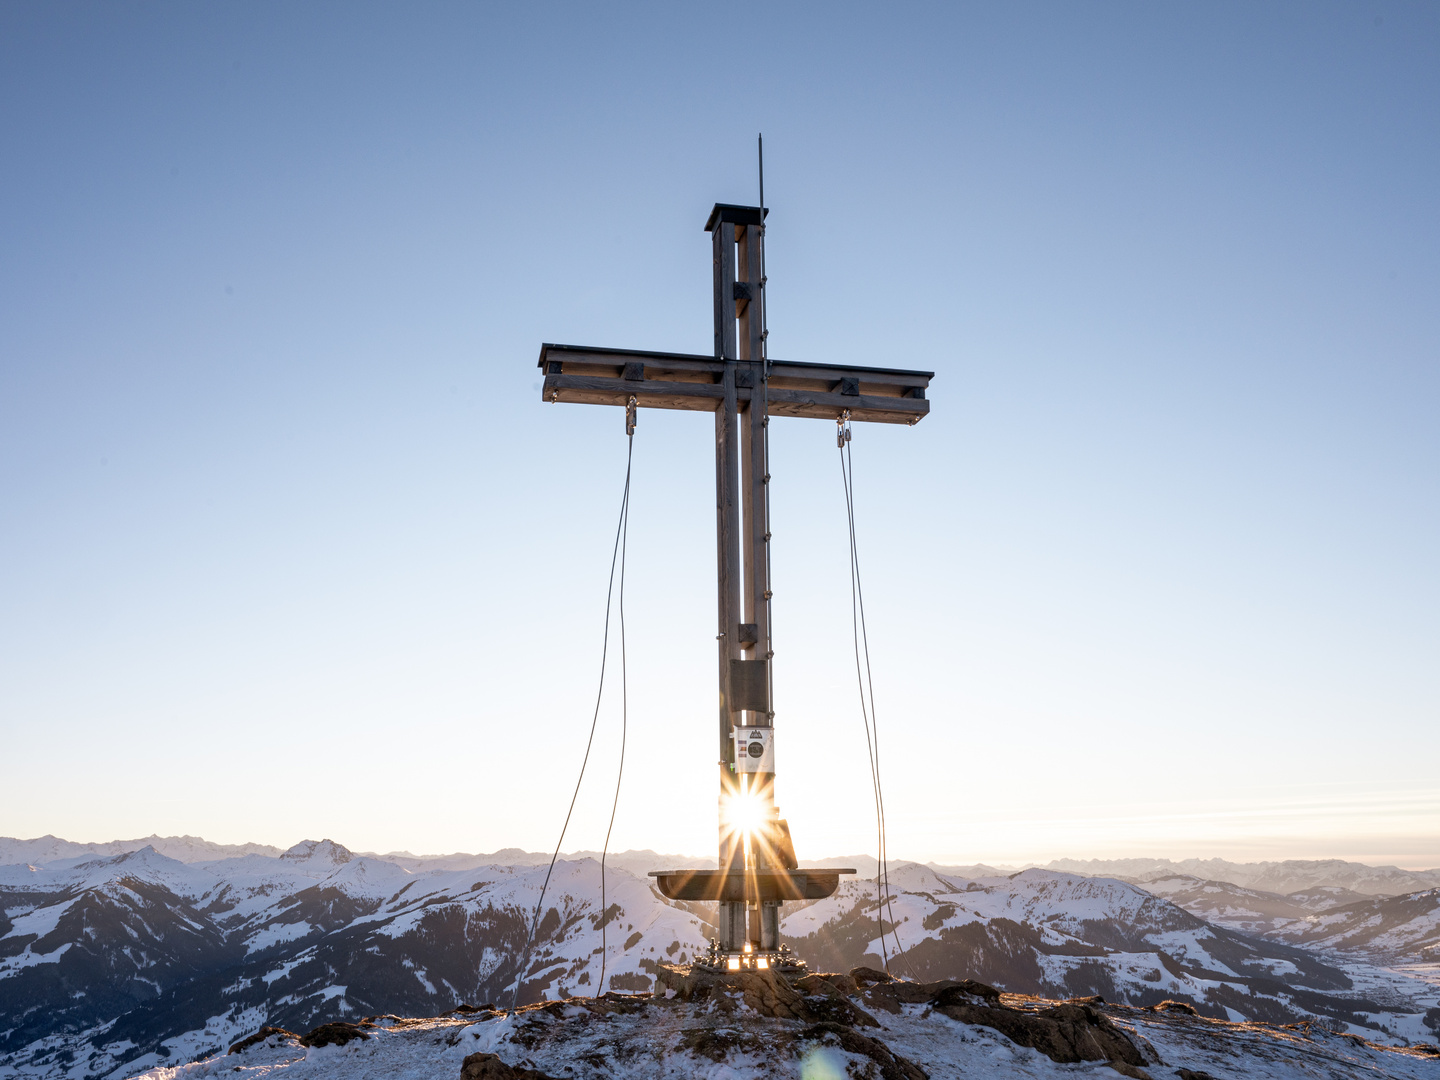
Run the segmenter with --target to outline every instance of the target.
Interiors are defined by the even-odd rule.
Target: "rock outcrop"
[[[1018,1045],[1035,1049],[1058,1063],[1105,1062],[1126,1076],[1144,1076],[1145,1058],[1129,1037],[1103,1014],[1101,998],[1076,999],[1032,1011],[1004,1004],[1000,990],[973,980],[945,980],[927,983],[903,981],[871,968],[854,968],[849,974],[819,973],[800,977],[793,985],[776,970],[720,972],[662,964],[656,968],[656,1001],[675,1000],[685,1003],[714,999],[723,1010],[744,1006],[763,1016],[806,1022],[836,1038],[858,1045],[884,1045],[858,1032],[855,1028],[879,1026],[873,1016],[853,1000],[898,1016],[903,1005],[923,1004],[959,1022],[986,1026],[999,1032]],[[910,1063],[884,1065],[879,1057],[867,1053],[886,1076],[909,1077]]]
[[[236,1043],[236,1056],[205,1061],[196,1075],[254,1071],[278,1080],[321,1072],[330,1077],[404,1076],[433,1080],[606,1080],[611,1077],[770,1076],[782,1080],[807,1080],[821,1074],[867,1077],[871,1080],[925,1080],[932,1076],[1016,1077],[1109,1067],[1130,1078],[1297,1080],[1300,1076],[1365,1077],[1371,1080],[1436,1080],[1434,1046],[1385,1047],[1314,1022],[1289,1025],[1223,1021],[1181,1010],[1114,1005],[1095,997],[1056,1000],[1001,993],[983,983],[952,980],[930,984],[822,973],[789,983],[784,978],[685,981],[686,971],[671,972],[690,999],[667,987],[664,998],[642,993],[569,998],[522,1006],[516,1012],[475,1009],[427,1019],[380,1016],[303,1037],[325,1047],[320,1062],[294,1033],[274,1028]],[[832,1021],[797,1020],[793,1014],[834,1004],[842,998],[853,1008],[872,1001],[884,1023],[877,1028]],[[174,1067],[160,1066],[142,1080],[173,1080]]]
[[[496,1055],[487,1053],[476,1053],[467,1056],[463,1061],[460,1080],[554,1080],[546,1074],[527,1068],[510,1066]]]
[[[851,980],[858,985],[870,985],[861,997],[867,1004],[896,1015],[904,1004],[925,1004],[957,1021],[991,1027],[1017,1044],[1038,1050],[1058,1063],[1105,1061],[1124,1075],[1141,1076],[1145,1058],[1125,1033],[1113,1024],[1098,1007],[1105,1003],[1098,997],[1076,999],[1033,1011],[1004,1004],[999,989],[969,979],[922,983],[897,980],[871,969],[861,968],[851,971]],[[811,976],[819,981],[835,981],[839,976]]]
[[[357,1024],[340,1021],[319,1025],[299,1038],[300,1045],[307,1047],[321,1047],[331,1045],[344,1045],[356,1039],[364,1040],[370,1037],[364,1029],[374,1027],[374,1023],[364,1022]]]

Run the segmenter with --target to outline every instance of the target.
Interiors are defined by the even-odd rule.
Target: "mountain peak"
[[[349,849],[327,838],[320,841],[304,840],[290,848],[281,855],[281,859],[326,861],[339,865],[349,862],[355,856]]]

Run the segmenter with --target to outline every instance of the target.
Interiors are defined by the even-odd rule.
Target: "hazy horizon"
[[[1391,867],[1408,871],[1440,871],[1440,865],[1394,863],[1339,855],[1303,858],[1239,859],[1217,854],[1164,855],[1147,852],[1127,856],[1101,857],[1061,853],[1045,859],[965,859],[921,858],[905,855],[890,855],[890,864],[907,863],[942,866],[965,866],[984,865],[1009,872],[1035,867],[1044,867],[1057,862],[1102,863],[1133,861],[1166,861],[1177,864],[1192,861],[1221,861],[1234,863],[1343,861],[1377,867]],[[413,851],[406,849],[381,850],[351,844],[334,837],[307,836],[288,844],[256,840],[220,841],[192,834],[162,836],[158,833],[105,841],[80,840],[48,833],[39,836],[0,838],[30,843],[51,839],[81,846],[99,847],[155,840],[196,840],[225,847],[267,847],[281,853],[305,843],[333,842],[361,857],[439,859],[459,856],[475,857],[509,851],[548,860],[554,849],[538,850],[512,845],[502,845],[491,850]],[[650,852],[662,858],[695,860],[714,859],[714,855],[702,855],[695,852],[661,851],[651,848],[610,849],[612,857]],[[801,862],[833,862],[838,859],[876,859],[876,853],[856,849],[828,854],[801,853]],[[600,853],[600,849],[572,848],[558,852],[560,859],[594,856]]]

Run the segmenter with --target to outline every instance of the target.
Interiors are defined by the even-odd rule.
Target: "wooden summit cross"
[[[543,344],[539,357],[545,401],[625,406],[632,431],[636,408],[665,408],[715,413],[718,582],[720,840],[718,870],[657,871],[651,875],[667,899],[718,901],[720,935],[705,963],[724,968],[789,966],[797,962],[779,943],[779,906],[785,900],[821,899],[833,894],[845,869],[800,869],[774,801],[774,756],[769,603],[767,427],[770,415],[853,421],[915,424],[929,412],[926,391],[932,372],[768,360],[764,347],[763,213],[759,207],[716,204],[705,225],[713,244],[714,318],[713,356]]]

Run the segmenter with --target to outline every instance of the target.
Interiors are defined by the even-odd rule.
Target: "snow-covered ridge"
[[[1047,865],[1048,869],[1094,876],[1106,876],[1132,880],[1160,875],[1179,875],[1210,881],[1224,882],[1244,888],[1282,895],[1329,887],[1336,887],[1369,896],[1397,895],[1440,887],[1440,869],[1407,870],[1391,866],[1373,866],[1340,860],[1293,860],[1247,863],[1236,863],[1220,859],[1190,859],[1177,862],[1166,859],[1137,858],[1117,860],[1056,860]]]
[[[1353,952],[1401,962],[1440,963],[1440,888],[1397,897],[1372,898],[1325,907],[1302,920],[1297,920],[1282,927],[1278,935],[1289,941],[1330,951]]]
[[[111,857],[150,847],[170,858],[187,863],[251,855],[278,856],[282,849],[260,844],[223,845],[192,836],[162,837],[155,835],[141,839],[112,841],[104,843],[78,843],[47,835],[39,838],[27,839],[0,837],[0,865],[20,863],[44,864],[87,856]]]
[[[335,842],[305,841],[282,853],[183,863],[148,847],[104,858],[92,854],[0,867],[0,1076],[9,1068],[37,1076],[88,1076],[192,1057],[269,1016],[300,1025],[318,1015],[340,1017],[403,1010],[428,1014],[469,999],[499,998],[517,981],[545,865],[411,870],[386,859],[358,856]],[[650,986],[645,964],[692,955],[708,940],[706,926],[695,914],[657,902],[649,883],[613,866],[607,873],[607,919],[599,914],[600,867],[593,860],[563,860],[555,868],[523,981],[526,995],[561,994],[598,983],[603,960],[608,984],[620,990]]]

